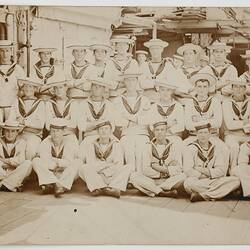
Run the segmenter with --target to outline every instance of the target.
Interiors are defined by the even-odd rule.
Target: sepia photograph
[[[220,245],[250,244],[250,7],[150,6],[66,6],[62,5],[0,5],[0,246],[13,245]]]

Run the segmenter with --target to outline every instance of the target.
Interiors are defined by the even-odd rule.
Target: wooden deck
[[[31,185],[22,193],[10,193],[0,192],[0,244],[109,244],[233,244],[250,244],[250,201],[242,200],[225,200],[214,202],[204,202],[190,203],[187,198],[174,199],[157,197],[153,198],[140,195],[136,190],[129,190],[119,199],[108,197],[90,197],[83,184],[80,180],[74,184],[72,192],[65,194],[63,198],[57,200],[51,195],[42,196],[37,186]]]

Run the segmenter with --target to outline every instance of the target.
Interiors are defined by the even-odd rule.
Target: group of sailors
[[[67,46],[75,60],[64,68],[52,55],[56,48],[42,47],[34,49],[40,60],[31,67],[31,75],[27,78],[22,67],[12,60],[13,52],[12,42],[8,40],[0,40],[0,123],[1,130],[0,147],[0,191],[23,191],[23,184],[34,170],[37,176],[43,194],[52,193],[57,197],[70,190],[74,181],[79,177],[83,179],[92,195],[107,195],[119,198],[128,187],[132,187],[149,196],[177,197],[184,192],[190,195],[190,201],[211,200],[238,195],[246,197],[250,196],[250,103],[249,99],[250,65],[250,50],[243,55],[249,70],[239,76],[237,70],[227,58],[232,47],[216,40],[209,48],[209,57],[205,54],[200,46],[190,43],[180,46],[173,57],[163,58],[163,53],[168,43],[160,39],[151,39],[143,44],[149,51],[136,50],[135,59],[129,51],[132,41],[128,36],[116,35],[109,41],[97,41],[90,45],[80,43]],[[86,59],[89,49],[93,54],[95,61],[93,65]]]

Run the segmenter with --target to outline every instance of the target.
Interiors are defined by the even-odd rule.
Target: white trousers
[[[94,191],[94,190],[103,188],[108,187],[115,188],[122,191],[126,191],[126,189],[128,182],[132,169],[133,168],[129,165],[117,166],[114,170],[112,176],[107,177],[103,174],[99,174],[98,171],[99,169],[94,166],[95,165],[89,164],[85,164],[80,167],[79,172],[79,176],[85,181],[88,188],[90,192]]]
[[[219,199],[224,197],[228,194],[237,189],[240,185],[240,181],[238,177],[232,176],[225,176],[227,177],[222,177],[214,179],[207,178],[201,179],[196,178],[198,177],[188,177],[184,182],[184,187],[187,193],[191,194],[192,192],[196,192],[200,194],[205,200],[215,199]]]
[[[250,140],[250,136],[244,135],[246,134],[238,135],[230,134],[225,136],[225,142],[229,148],[230,152],[230,169],[233,169],[237,164],[238,157],[240,146],[243,143],[249,140]]]
[[[145,148],[145,145],[148,141],[149,143],[149,137],[145,135],[124,135],[126,136],[122,136],[121,140],[120,140],[124,154],[124,156],[126,164],[129,164],[133,166],[135,171],[141,172],[142,170],[142,166],[143,160],[142,162],[143,154],[143,148]]]
[[[152,197],[159,193],[163,191],[168,191],[174,188],[178,188],[179,186],[183,184],[183,183],[186,178],[185,174],[183,173],[174,176],[170,176],[169,178],[154,179],[137,172],[133,172],[130,177],[130,181],[134,186],[136,188],[147,195]]]
[[[33,133],[27,132],[24,131],[21,135],[20,137],[26,141],[26,149],[25,153],[27,161],[28,160],[32,160],[36,155],[37,154],[38,148],[41,142],[41,138]]]
[[[3,185],[12,191],[16,191],[16,188],[21,186],[25,178],[29,176],[32,170],[32,166],[31,161],[27,160],[26,160],[13,170],[7,169],[9,170],[5,170],[2,168],[3,164],[1,164],[0,169],[0,186]]]
[[[70,163],[60,174],[53,174],[55,173],[49,169],[53,169],[54,164],[55,165],[53,160],[48,159],[46,160],[37,157],[35,158],[34,158],[32,162],[33,164],[33,168],[36,173],[38,177],[39,182],[39,186],[43,185],[52,184],[58,184],[62,186],[68,190],[70,190],[74,181],[77,177],[78,175],[78,171],[80,163],[80,161],[79,160],[75,160]]]
[[[250,165],[246,165],[248,166],[237,166],[233,169],[231,174],[238,177],[240,180],[242,188],[244,198],[245,197],[250,196]]]

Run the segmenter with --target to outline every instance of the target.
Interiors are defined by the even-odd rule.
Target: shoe
[[[106,188],[105,189],[105,193],[107,196],[111,196],[116,198],[120,198],[121,193],[120,190],[113,188],[108,188],[110,187]]]
[[[41,185],[42,194],[44,195],[51,194],[54,192],[54,185],[53,184],[50,184],[46,185]]]
[[[96,189],[90,193],[92,194],[90,195],[95,196],[100,196],[102,194],[102,190],[100,189]]]
[[[199,193],[195,192],[194,191],[191,195],[190,200],[191,202],[204,201],[205,200]]]
[[[57,187],[56,185],[54,193],[55,198],[61,198],[63,193],[65,193],[65,188],[61,187]]]
[[[3,185],[0,187],[0,191],[7,192],[12,192],[12,191],[8,189],[8,188]]]
[[[173,198],[177,198],[178,193],[177,190],[172,190],[170,191],[162,191],[156,196],[161,197],[166,197]]]

